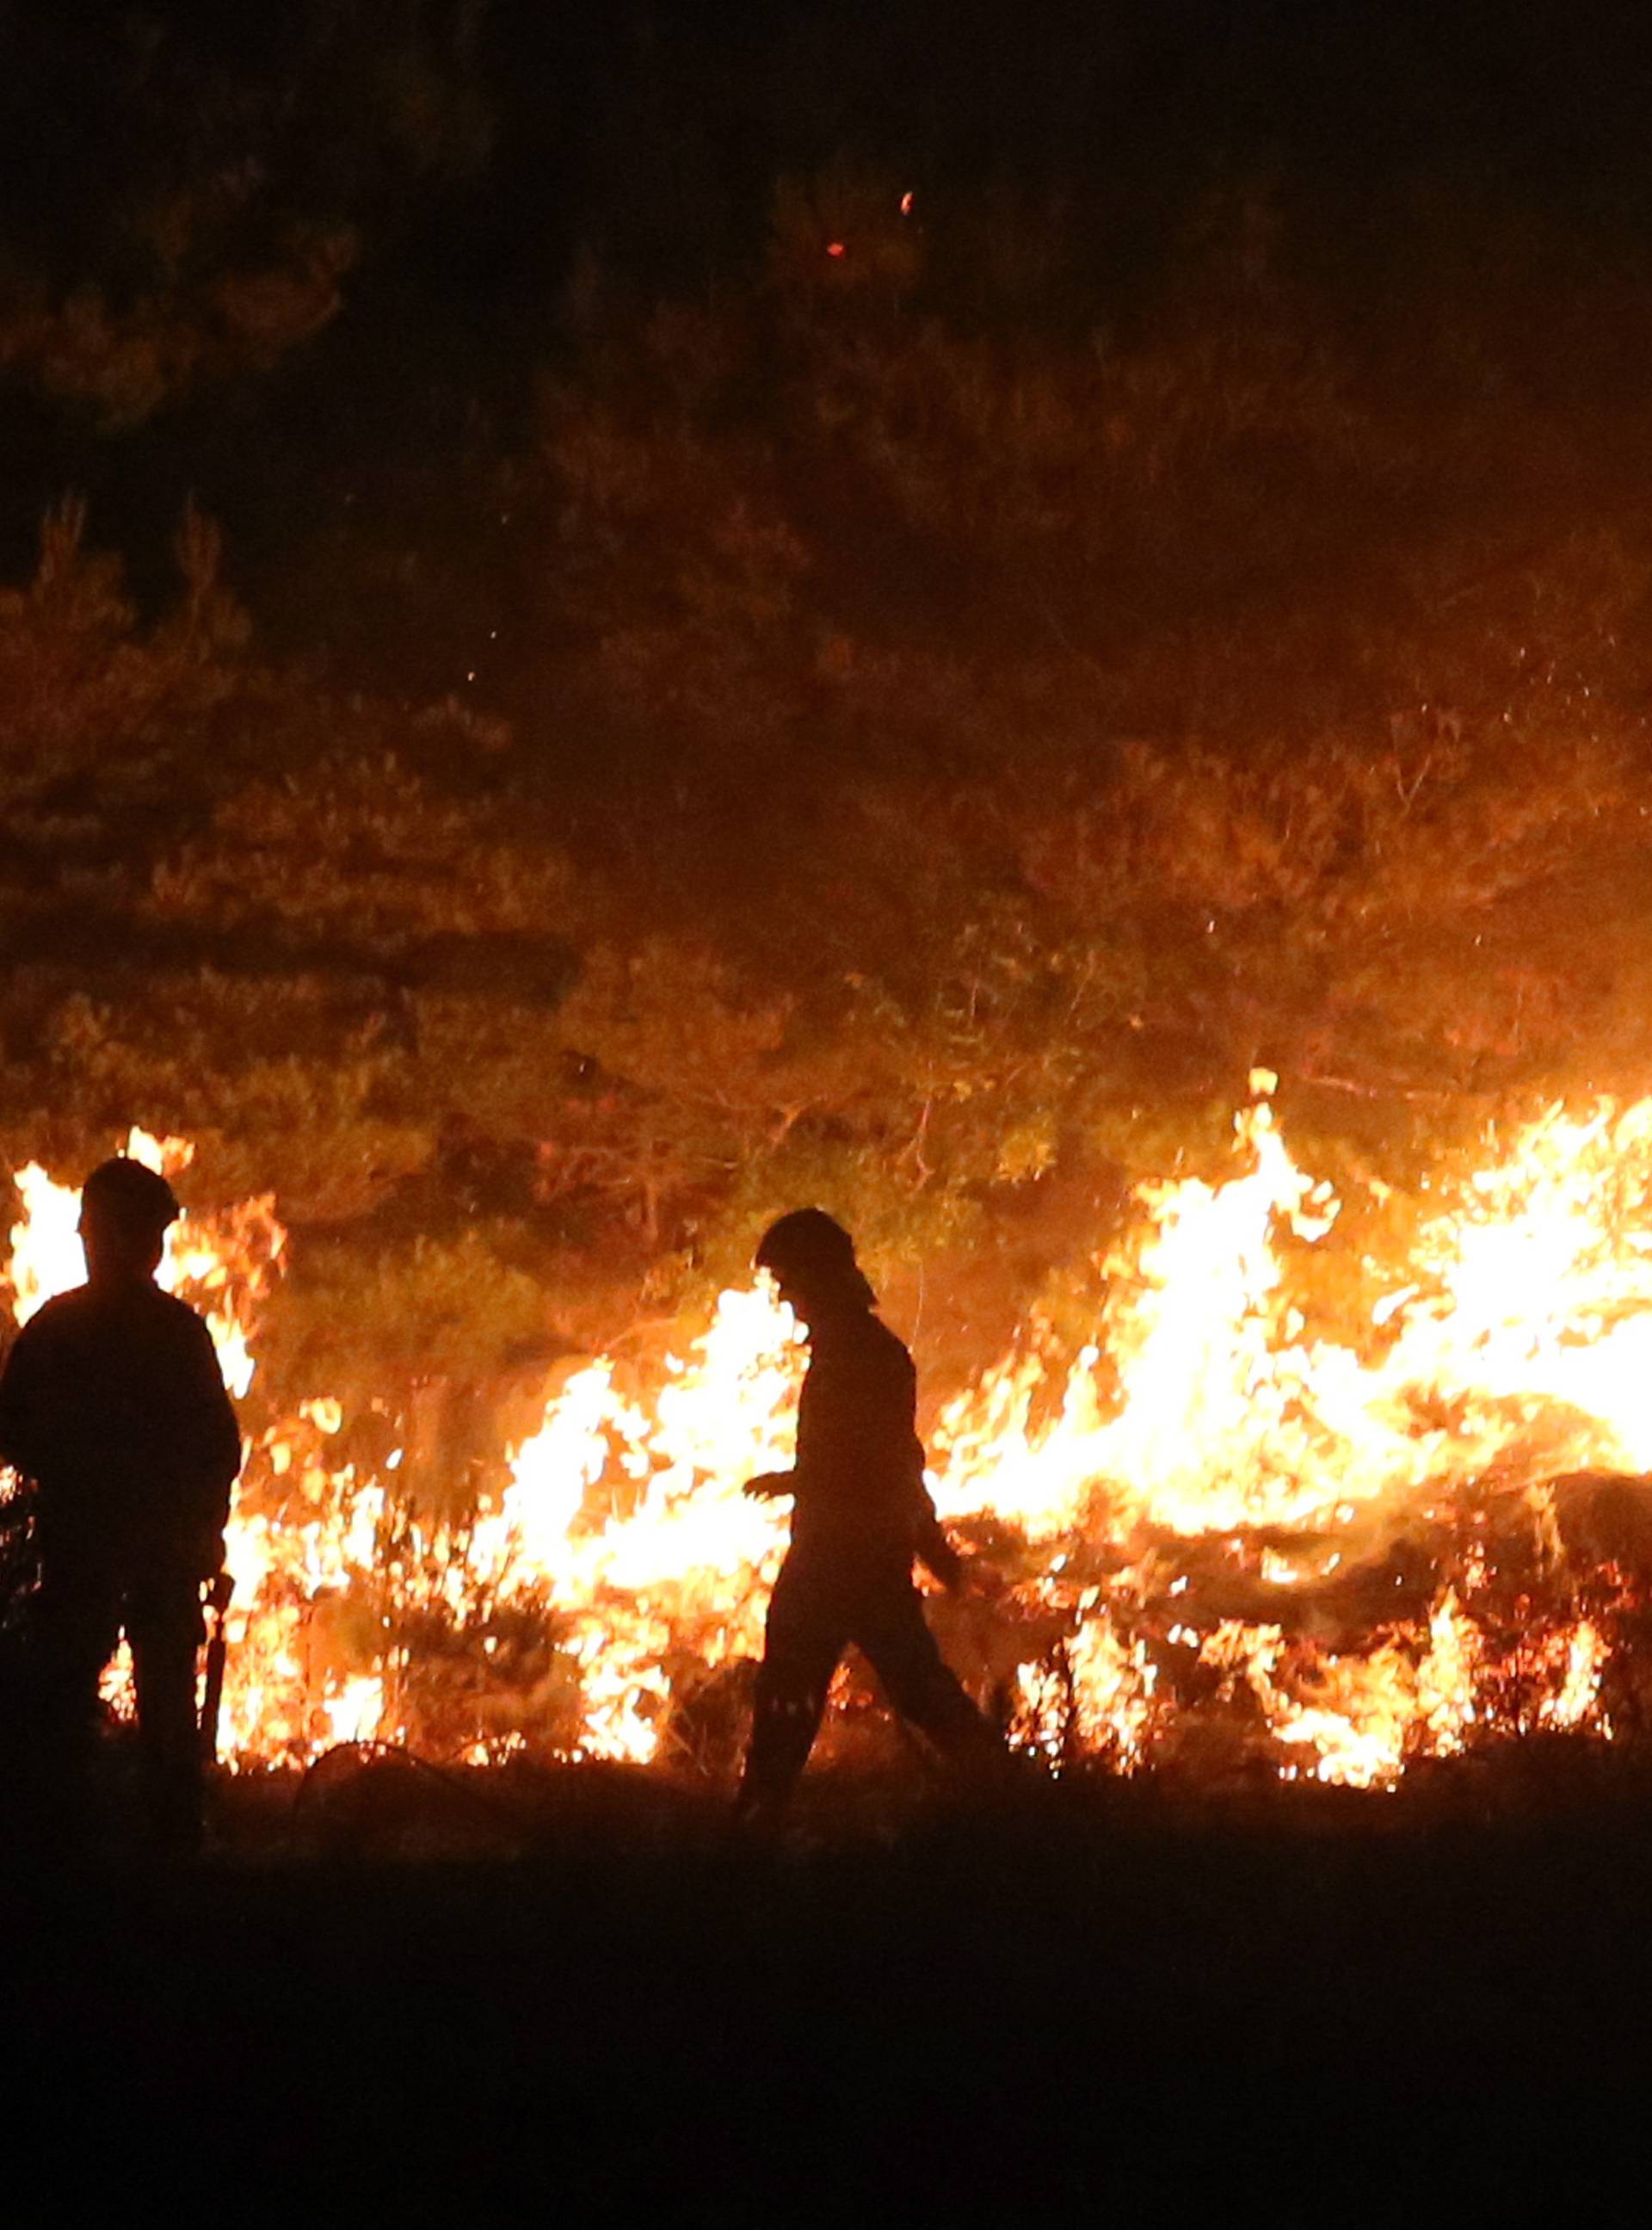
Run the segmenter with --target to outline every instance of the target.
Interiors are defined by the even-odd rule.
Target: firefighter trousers
[[[132,1654],[141,1779],[151,1832],[168,1845],[190,1846],[200,1837],[202,1777],[196,1700],[197,1653],[204,1633],[198,1582],[188,1574],[167,1572],[132,1576],[93,1569],[55,1569],[48,1561],[35,1602],[33,1623],[35,1737],[42,1788],[71,1812],[83,1801],[97,1743],[100,1677],[125,1633]]]
[[[839,1562],[793,1550],[781,1567],[769,1604],[742,1794],[746,1805],[784,1800],[803,1770],[822,1718],[832,1678],[846,1646],[853,1642],[871,1663],[893,1708],[949,1758],[984,1757],[998,1752],[998,1735],[945,1664],[923,1616],[922,1598],[911,1578],[910,1559],[881,1559],[871,1564]]]

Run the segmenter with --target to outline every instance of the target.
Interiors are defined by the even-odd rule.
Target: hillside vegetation
[[[1397,1224],[1429,1159],[1554,1093],[1649,1089],[1643,1017],[1652,1002],[1649,461],[1638,387],[1652,306],[1644,259],[1419,175],[1359,213],[1265,164],[1203,180],[1136,225],[1129,257],[1104,232],[1105,182],[1067,200],[1032,177],[918,184],[896,164],[826,153],[812,170],[776,169],[723,238],[721,275],[585,235],[546,288],[513,407],[387,461],[357,429],[361,490],[317,480],[312,524],[247,569],[203,499],[177,506],[171,589],[134,585],[74,489],[76,462],[130,452],[159,489],[180,453],[218,460],[238,425],[249,475],[294,397],[344,395],[351,287],[248,356],[209,282],[252,250],[183,198],[164,299],[82,240],[108,338],[126,313],[214,331],[175,378],[114,371],[13,334],[6,376],[63,474],[33,570],[0,600],[3,1150],[75,1171],[133,1121],[196,1141],[193,1201],[273,1192],[296,1241],[264,1346],[273,1389],[532,1378],[567,1352],[654,1337],[741,1269],[764,1217],[808,1199],[846,1217],[901,1309],[926,1266],[925,1361],[981,1361],[1030,1307],[1076,1311],[1137,1176],[1219,1163],[1253,1064],[1277,1070],[1286,1128],[1330,1176],[1382,1173]],[[260,171],[266,282],[331,209],[370,268],[416,196],[475,190],[492,143],[463,40],[402,58],[434,135],[415,159],[391,103],[373,160]],[[235,129],[276,130],[227,80]]]

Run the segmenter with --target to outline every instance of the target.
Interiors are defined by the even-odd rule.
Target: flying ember
[[[1360,1321],[1310,1329],[1289,1265],[1342,1247],[1343,1203],[1291,1157],[1262,1070],[1236,1123],[1231,1174],[1145,1183],[1104,1269],[1089,1343],[1063,1357],[1035,1331],[943,1406],[929,1440],[935,1505],[975,1556],[970,1600],[947,1607],[948,1653],[1020,1744],[1057,1770],[1265,1761],[1280,1776],[1392,1788],[1411,1763],[1540,1731],[1610,1735],[1612,1700],[1631,1698],[1638,1565],[1652,1559],[1639,1475],[1652,1464],[1652,1241],[1635,1219],[1652,1173],[1652,1101],[1550,1109],[1460,1176],[1438,1179],[1403,1260],[1357,1260]],[[321,1387],[278,1416],[254,1385],[259,1310],[283,1266],[285,1234],[267,1198],[175,1227],[161,1278],[203,1312],[251,1434],[227,1544],[235,1584],[222,1746],[238,1769],[307,1762],[336,1743],[385,1738],[477,1763],[525,1750],[713,1770],[730,1756],[787,1520],[740,1487],[788,1460],[804,1351],[798,1327],[766,1282],[723,1292],[700,1332],[651,1370],[596,1357],[562,1378],[479,1496],[433,1508],[407,1490],[402,1425],[378,1404],[369,1419]],[[16,1321],[82,1277],[74,1192],[33,1163],[18,1172],[10,1279]],[[170,1174],[188,1165],[191,1147],[133,1131],[125,1150]]]

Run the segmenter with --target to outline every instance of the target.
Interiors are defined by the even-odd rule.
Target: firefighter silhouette
[[[155,1283],[167,1229],[181,1211],[168,1183],[141,1163],[116,1157],[94,1169],[82,1189],[80,1228],[87,1263],[86,1284],[48,1301],[20,1331],[0,1376],[0,1457],[35,1483],[39,1584],[31,1617],[28,1745],[43,1803],[56,1796],[75,1808],[96,1746],[99,1678],[125,1632],[133,1656],[143,1788],[152,1831],[169,1846],[190,1847],[201,1831],[202,1755],[196,1710],[196,1653],[202,1637],[202,1584],[220,1570],[231,1486],[241,1465],[241,1434],[202,1318]]]
[[[739,1807],[743,1816],[777,1814],[801,1773],[820,1725],[830,1682],[846,1645],[855,1643],[871,1663],[896,1711],[952,1759],[995,1756],[1000,1738],[945,1664],[926,1623],[912,1572],[915,1557],[948,1588],[959,1585],[963,1566],[940,1525],[923,1479],[923,1450],[915,1430],[916,1376],[909,1350],[875,1314],[875,1295],[858,1265],[850,1234],[822,1210],[807,1208],[781,1217],[764,1236],[755,1256],[807,1331],[811,1357],[800,1401],[794,1469],[754,1478],[744,1491],[755,1498],[793,1497],[792,1540],[771,1596]]]

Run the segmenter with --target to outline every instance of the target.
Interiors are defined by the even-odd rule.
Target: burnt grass
[[[399,1757],[338,1754],[307,1782],[244,1780],[219,1791],[214,1850],[194,1866],[143,1860],[114,1826],[93,1854],[43,1864],[12,1843],[6,1885],[12,2130],[31,2145],[68,2113],[55,2212],[70,2215],[79,2178],[157,2181],[190,2220],[264,2219],[471,2220],[505,2205],[569,2219],[773,2223],[886,2208],[1015,2221],[1049,2204],[1178,2221],[1199,2212],[1364,2217],[1380,2200],[1469,2207],[1475,2221],[1542,2201],[1645,2203],[1652,1754],[1555,1739],[1414,1774],[1398,1794],[1031,1776],[989,1795],[924,1794],[904,1775],[818,1773],[778,1843],[731,1839],[722,1801],[639,1773],[597,1768],[437,1775]]]

